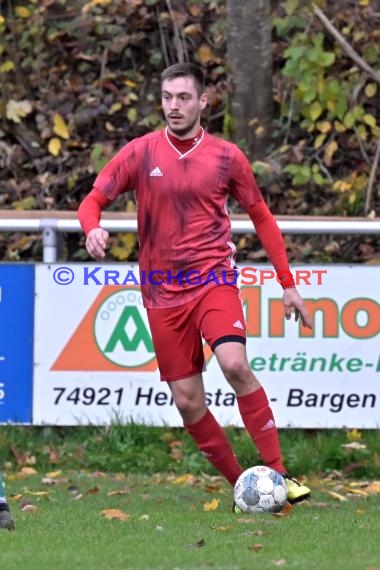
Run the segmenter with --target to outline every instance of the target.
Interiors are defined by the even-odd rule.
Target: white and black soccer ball
[[[247,469],[238,478],[234,487],[234,500],[236,505],[243,512],[251,513],[268,512],[274,513],[282,510],[287,500],[287,493],[285,480],[277,471],[265,466],[255,466]]]

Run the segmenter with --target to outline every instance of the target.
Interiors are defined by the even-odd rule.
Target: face
[[[199,96],[195,85],[194,80],[191,76],[185,76],[172,79],[164,80],[162,84],[162,106],[166,121],[169,129],[172,134],[179,138],[190,138],[196,135],[200,127],[201,111],[207,106],[207,94],[205,93]]]

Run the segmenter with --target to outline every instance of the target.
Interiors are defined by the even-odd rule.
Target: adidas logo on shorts
[[[233,325],[234,328],[240,328],[238,329],[244,330],[244,327],[240,320],[237,320]]]

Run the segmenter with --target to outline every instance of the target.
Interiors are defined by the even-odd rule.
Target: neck
[[[174,137],[179,140],[184,141],[191,139],[197,136],[202,129],[202,128],[199,121],[198,123],[193,126],[189,131],[184,134],[179,134],[175,132],[170,129],[169,124],[167,127],[167,131],[170,136]]]
[[[189,138],[183,139],[179,139],[176,134],[175,136],[168,127],[166,131],[168,141],[175,147],[180,154],[184,154],[193,148],[195,148],[202,141],[204,132],[203,128],[199,126],[199,130],[195,134],[195,135]]]

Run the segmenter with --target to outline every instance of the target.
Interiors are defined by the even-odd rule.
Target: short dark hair
[[[164,80],[171,80],[176,78],[181,77],[189,76],[193,78],[198,94],[201,95],[205,90],[205,79],[203,71],[200,67],[192,63],[187,62],[183,63],[177,63],[172,65],[168,67],[162,72],[161,77],[161,85]]]

